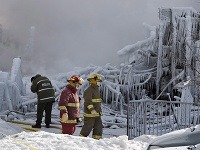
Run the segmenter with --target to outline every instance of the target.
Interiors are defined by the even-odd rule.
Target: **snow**
[[[22,131],[20,128],[12,124],[6,122],[2,120],[0,120],[0,125],[1,127],[0,132],[1,134],[0,147],[6,150],[15,149],[41,149],[45,150],[54,149],[60,149],[64,150],[65,149],[76,150],[80,149],[87,150],[87,149],[94,150],[99,149],[104,150],[129,149],[141,150],[145,149],[148,145],[149,144],[147,142],[143,142],[142,139],[148,138],[144,136],[139,140],[128,140],[128,137],[125,135],[121,135],[117,137],[112,136],[108,138],[104,138],[100,140],[96,140],[91,138],[92,137],[82,137],[78,136],[78,129],[76,132],[77,135],[66,135],[58,133],[51,133],[47,131],[29,132]],[[114,128],[112,133],[116,132]],[[52,129],[48,129],[44,128],[47,130],[51,130]]]
[[[145,150],[152,144],[166,144],[171,142],[175,144],[180,141],[180,145],[184,143],[183,141],[188,141],[188,135],[191,133],[200,132],[200,127],[199,125],[193,128],[189,128],[176,131],[159,136],[147,135],[143,135],[139,137],[129,140],[127,136],[121,132],[118,133],[118,136],[112,136],[118,131],[123,131],[118,129],[120,128],[113,125],[109,130],[104,128],[104,136],[106,136],[105,132],[107,133],[111,132],[111,135],[100,140],[96,140],[90,137],[82,137],[78,136],[81,127],[77,127],[77,130],[74,135],[60,134],[60,130],[52,128],[47,128],[43,127],[37,132],[26,132],[21,129],[17,124],[12,124],[4,121],[0,119],[0,127],[1,125],[0,132],[0,149],[8,150],[12,149],[19,150],[34,150],[38,149],[49,150],[49,149],[54,150],[60,149],[65,150],[97,150],[95,149],[104,150]],[[188,146],[183,146],[165,148],[157,147],[157,150],[187,150]],[[200,144],[197,144],[195,150],[200,150]],[[199,138],[194,137],[197,139]]]
[[[61,149],[80,150],[78,149],[85,150],[94,150],[98,149],[105,150],[114,150],[118,149],[125,150],[123,149],[129,150],[127,149],[138,150],[142,150],[147,148],[148,144],[147,142],[144,142],[147,137],[143,136],[140,140],[128,140],[128,137],[121,132],[123,130],[117,130],[120,127],[113,125],[109,131],[104,130],[105,133],[104,136],[109,136],[99,140],[92,139],[91,137],[82,137],[78,136],[78,135],[80,131],[80,127],[78,127],[76,133],[75,131],[75,135],[68,135],[60,134],[61,130],[51,128],[49,129],[42,127],[41,131],[35,132],[26,132],[21,129],[17,124],[12,124],[4,121],[0,119],[0,127],[1,125],[0,134],[0,139],[1,137],[0,144],[1,149],[9,150],[12,149],[33,149],[31,150],[38,149],[48,150],[51,149]],[[116,130],[119,132],[117,137],[112,136],[116,134]],[[109,135],[110,130],[111,131],[110,135]]]
[[[141,141],[128,140],[127,136],[124,136],[101,139],[102,140],[95,140],[95,139],[76,136],[66,135],[60,134],[50,133],[43,131],[39,131],[41,132],[30,132],[32,133],[22,132],[20,133],[12,136],[8,136],[0,141],[0,145],[2,149],[6,150],[15,149],[44,149],[42,150],[56,149],[69,150],[67,149],[74,150],[97,150],[95,149],[104,150],[125,150],[123,149],[129,150],[127,149],[134,150],[142,150],[147,147],[148,143],[139,142]]]

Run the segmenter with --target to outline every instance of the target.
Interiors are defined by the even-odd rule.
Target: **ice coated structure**
[[[158,26],[151,26],[144,23],[144,26],[148,36],[143,40],[131,45],[126,46],[117,52],[118,54],[123,60],[120,66],[116,67],[108,63],[104,66],[95,66],[91,65],[85,68],[76,68],[72,71],[65,74],[60,74],[55,77],[50,77],[56,92],[56,99],[58,98],[62,89],[66,84],[66,79],[73,74],[79,74],[85,81],[89,75],[93,73],[100,73],[105,77],[101,87],[101,91],[103,102],[111,107],[108,108],[120,112],[123,116],[127,106],[127,100],[154,99],[168,99],[167,92],[172,96],[172,100],[181,99],[182,89],[191,97],[192,101],[197,101],[200,96],[199,88],[200,78],[199,80],[200,64],[199,58],[200,52],[200,14],[192,8],[159,8],[159,16],[160,22]],[[14,58],[11,73],[0,71],[0,114],[5,115],[12,111],[12,114],[19,112],[25,113],[35,111],[36,96],[30,92],[30,79],[24,78],[21,69],[21,58]],[[27,50],[33,51],[34,33],[36,27],[31,27],[31,31],[29,43],[27,47]],[[88,85],[88,82],[84,82],[84,83],[79,90],[81,96]],[[2,42],[3,36],[2,28],[0,25],[0,45],[5,47],[5,43]],[[186,89],[186,85],[193,85]]]

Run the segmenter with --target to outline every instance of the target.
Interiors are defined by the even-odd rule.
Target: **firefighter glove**
[[[82,119],[81,118],[77,118],[77,123],[83,122],[82,121]]]
[[[65,113],[62,115],[61,122],[66,123],[68,119],[68,115],[69,114]]]

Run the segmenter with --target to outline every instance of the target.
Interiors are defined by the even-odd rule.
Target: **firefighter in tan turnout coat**
[[[100,95],[99,86],[102,81],[102,76],[99,74],[92,74],[87,80],[89,81],[90,85],[84,92],[83,99],[84,97],[84,124],[81,130],[80,135],[81,136],[87,137],[93,129],[93,132],[92,137],[95,139],[101,139],[102,137],[102,133],[103,127],[101,117],[102,112],[101,105],[102,100],[100,97]]]

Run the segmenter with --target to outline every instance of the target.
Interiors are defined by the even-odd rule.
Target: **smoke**
[[[136,42],[139,40],[143,40],[143,30],[142,23],[145,22],[151,25],[158,25],[158,7],[193,7],[198,11],[200,3],[198,3],[194,0],[170,0],[166,2],[166,0],[55,0],[19,0],[15,1],[11,0],[0,0],[0,24],[7,29],[10,36],[22,45],[18,50],[2,50],[0,47],[0,68],[8,68],[11,63],[13,57],[21,56],[25,66],[24,72],[34,73],[37,72],[46,72],[53,73],[70,71],[75,67],[85,67],[91,64],[98,65],[104,65],[109,62],[113,65],[118,65],[119,59],[116,52],[125,46]],[[35,28],[35,34],[33,51],[26,50],[26,46],[29,41],[30,30],[33,25]]]

